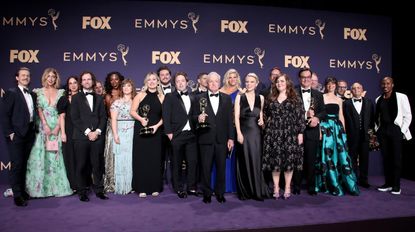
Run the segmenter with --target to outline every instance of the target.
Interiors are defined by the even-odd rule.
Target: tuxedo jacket
[[[359,115],[354,106],[352,99],[348,99],[343,102],[343,113],[345,121],[346,130],[348,137],[348,142],[351,144],[357,144],[360,137],[363,136],[365,141],[369,141],[369,135],[368,133],[369,129],[373,129],[374,125],[374,108],[373,104],[369,98],[362,97],[362,106],[360,115],[362,119],[362,128],[365,134],[361,134],[360,126]]]
[[[315,117],[319,118],[320,122],[321,121],[326,117],[326,112],[324,103],[323,94],[316,90],[312,89],[311,90],[311,96],[314,100],[314,105]],[[311,127],[307,126],[305,131],[304,132],[305,138],[309,140],[319,140],[320,134],[319,130],[319,126],[313,127]],[[295,89],[300,98],[302,102],[301,103],[304,109],[304,107],[303,100],[300,86],[297,86]]]
[[[84,134],[88,127],[92,131],[99,129],[101,130],[101,134],[99,137],[100,139],[105,137],[105,131],[106,127],[107,119],[105,108],[102,96],[94,93],[93,96],[93,108],[92,112],[86,97],[83,90],[72,97],[71,106],[71,116],[74,129],[72,138],[76,140],[88,140],[88,137]]]
[[[175,137],[180,134],[188,121],[189,121],[190,126],[193,132],[195,127],[194,120],[192,113],[194,104],[196,96],[189,93],[190,102],[191,104],[190,109],[188,114],[186,111],[185,105],[179,92],[175,91],[176,92],[166,94],[163,104],[163,110],[162,110],[164,129],[164,134],[168,134],[172,133],[174,138]]]
[[[25,137],[29,129],[34,129],[36,120],[38,116],[37,112],[37,108],[36,93],[30,92],[33,102],[33,122],[35,123],[30,124],[30,115],[28,107],[24,96],[21,90],[17,87],[7,90],[3,98],[2,102],[3,106],[2,113],[2,120],[3,133],[5,137],[6,137],[13,133],[21,137]]]
[[[207,121],[209,124],[209,128],[200,129],[197,131],[199,144],[226,144],[229,139],[235,140],[235,132],[233,124],[233,109],[231,97],[225,93],[219,92],[219,104],[216,116],[215,115],[208,96],[208,92],[197,95],[195,102],[195,107],[193,107],[193,115],[195,122],[198,122],[198,117],[201,113],[200,108],[200,98],[207,98],[207,105],[205,113],[207,114]]]

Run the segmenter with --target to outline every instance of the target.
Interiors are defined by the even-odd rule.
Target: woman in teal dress
[[[112,148],[112,152],[114,155],[114,170],[115,194],[128,194],[132,189],[132,180],[133,176],[132,167],[132,154],[134,130],[134,120],[130,114],[130,110],[132,101],[136,94],[135,88],[132,80],[126,78],[121,85],[121,90],[120,99],[115,100],[112,104],[110,109],[111,115],[111,124],[114,142]]]
[[[67,196],[73,193],[68,181],[62,153],[62,146],[61,142],[58,111],[56,106],[59,99],[63,94],[65,90],[58,90],[60,82],[59,75],[55,69],[51,68],[47,68],[42,75],[42,82],[43,88],[36,90],[37,98],[37,104],[40,121],[38,122],[39,132],[36,136],[35,142],[28,160],[26,176],[26,190],[31,197]],[[47,137],[52,141],[58,139],[58,147],[57,151],[47,151],[45,145]]]
[[[333,195],[340,196],[346,191],[353,195],[359,195],[359,191],[355,174],[353,171],[351,160],[348,152],[342,107],[342,99],[336,96],[335,92],[337,85],[337,80],[333,77],[327,77],[325,84],[325,88],[326,92],[323,96],[327,114],[326,118],[320,122],[321,133],[322,141],[321,150],[317,155],[316,169],[318,173],[316,175],[316,192],[328,192]]]

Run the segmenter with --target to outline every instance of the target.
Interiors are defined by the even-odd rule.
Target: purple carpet
[[[241,201],[233,194],[226,194],[227,202],[220,205],[213,197],[211,204],[207,205],[203,203],[201,198],[190,196],[186,199],[180,199],[168,188],[157,197],[138,198],[137,194],[122,196],[109,194],[110,200],[103,201],[90,194],[91,201],[87,203],[80,202],[76,196],[30,200],[27,208],[15,207],[11,198],[0,198],[0,232],[21,231],[56,231],[63,232],[86,231],[90,232],[99,231],[205,231],[271,228],[338,223],[415,216],[415,182],[402,179],[402,194],[398,196],[379,192],[373,187],[367,190],[361,188],[361,195],[357,197],[350,196],[336,197],[324,194],[309,196],[304,192],[299,196],[294,196],[288,200],[266,200],[262,202],[252,201]],[[383,184],[383,179],[379,177],[372,177],[369,182],[374,186]],[[0,186],[0,191],[4,191],[7,186]]]

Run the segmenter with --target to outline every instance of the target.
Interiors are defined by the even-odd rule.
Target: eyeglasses
[[[347,87],[345,86],[339,86],[336,88],[341,89],[347,89]]]

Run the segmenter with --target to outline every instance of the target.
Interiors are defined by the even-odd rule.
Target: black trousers
[[[304,137],[304,157],[303,172],[306,178],[307,182],[307,186],[308,190],[313,190],[314,192],[315,186],[315,170],[316,156],[319,149],[320,144],[320,140],[308,140]],[[294,188],[300,189],[301,187],[302,176],[302,172],[297,170],[294,170],[293,179],[293,184]]]
[[[183,191],[187,182],[187,190],[196,190],[196,183],[197,159],[198,155],[197,150],[196,136],[190,131],[181,132],[181,133],[172,139],[171,143],[172,149],[172,171],[173,187],[175,191]],[[186,177],[182,176],[183,173],[182,166],[183,161],[186,161]]]
[[[368,178],[369,156],[369,141],[365,140],[364,132],[362,131],[358,136],[358,138],[353,138],[355,139],[353,140],[358,142],[348,143],[349,147],[349,153],[352,160],[352,163],[354,171],[357,176],[360,183],[366,183],[368,182]]]
[[[14,197],[20,197],[25,194],[27,194],[25,191],[25,181],[27,166],[27,162],[32,148],[34,143],[35,137],[35,130],[29,130],[25,136],[21,137],[15,134],[12,142],[9,137],[5,140],[7,145],[11,163],[11,167],[9,179],[13,192]]]
[[[383,163],[385,179],[385,184],[392,187],[396,188],[400,188],[400,178],[402,167],[402,143],[403,135],[400,130],[398,126],[394,124],[386,124],[388,125],[383,125],[378,129],[377,134],[378,139],[380,146],[381,152],[383,159]]]
[[[76,179],[78,194],[86,194],[88,190],[91,176],[92,172],[93,180],[93,189],[95,193],[99,193],[103,192],[104,188],[103,183],[103,175],[105,170],[104,161],[104,140],[105,139],[101,138],[93,142],[86,140],[74,140],[75,161],[76,163],[75,167],[76,173],[75,177]]]
[[[203,192],[205,196],[209,196],[212,194],[212,190],[210,186],[211,182],[211,173],[213,165],[213,162],[215,162],[216,168],[216,183],[214,191],[216,195],[223,195],[225,191],[225,173],[227,150],[227,144],[220,144],[214,143],[216,144],[201,144],[199,145],[201,161],[202,177],[202,181],[201,181]]]

